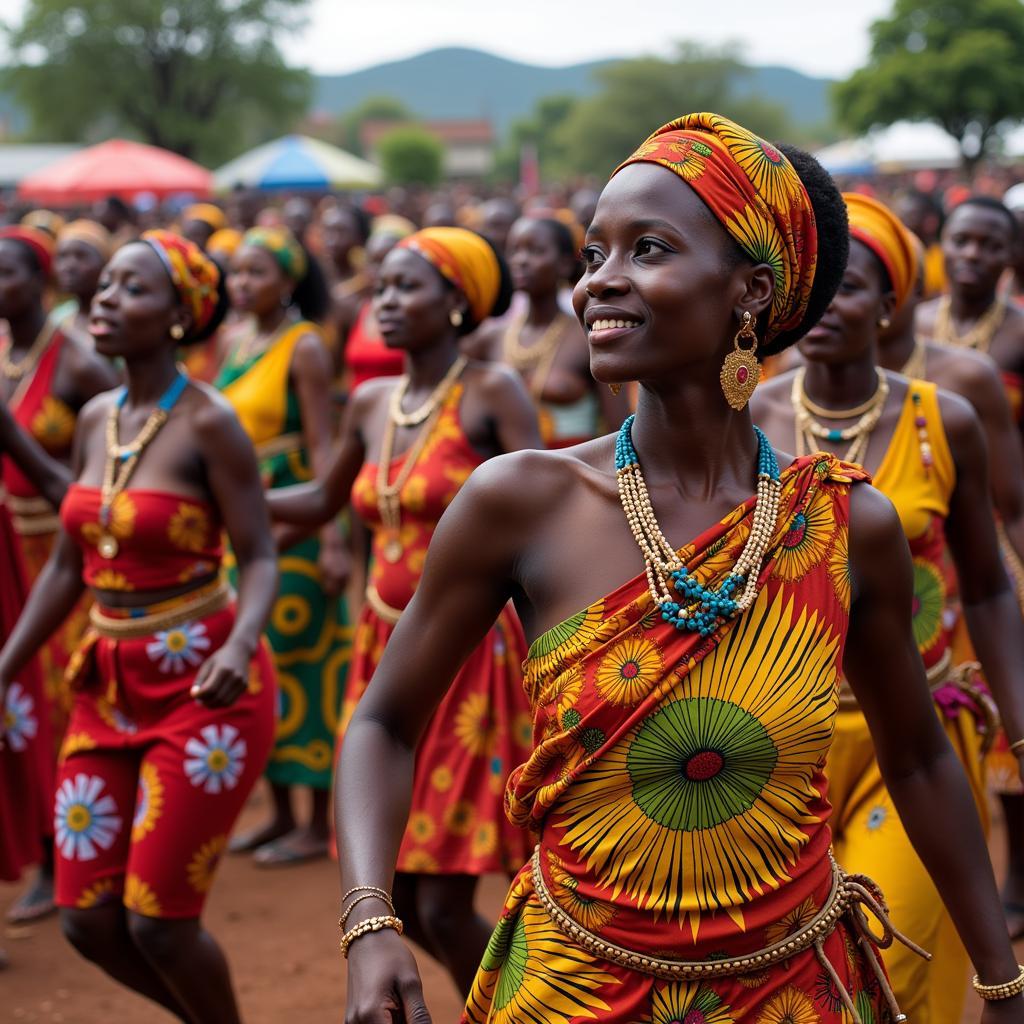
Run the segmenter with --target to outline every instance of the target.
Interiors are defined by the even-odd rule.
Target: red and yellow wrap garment
[[[518,870],[526,860],[531,845],[524,829],[510,824],[503,811],[503,793],[506,777],[529,756],[531,721],[522,683],[522,664],[526,648],[521,625],[512,609],[508,607],[464,665],[431,720],[418,751],[410,817],[397,862],[397,871],[430,874],[472,874]],[[383,528],[377,502],[377,465],[364,464],[351,496],[354,510],[374,532],[368,598],[358,621],[344,724],[370,681],[400,613],[412,598],[421,577],[429,543],[439,519],[481,459],[470,445],[458,416],[463,386],[457,383],[445,401],[415,467],[401,491],[401,536]],[[392,461],[389,479],[394,480],[406,457],[403,453]],[[395,550],[401,551],[397,561],[388,560]]]
[[[511,819],[540,831],[539,862],[544,887],[558,908],[604,942],[657,957],[703,962],[741,956],[785,939],[812,920],[828,897],[831,880],[829,807],[824,769],[835,719],[851,587],[848,557],[848,490],[864,473],[822,454],[797,460],[783,474],[779,517],[755,604],[707,638],[677,631],[659,616],[643,573],[538,638],[529,651],[525,679],[534,717],[534,753],[509,781],[506,798]],[[463,1022],[574,1024],[595,1020],[615,1024],[792,1020],[833,1024],[849,1019],[843,1005],[855,1005],[863,1021],[887,1019],[881,981],[843,918],[822,941],[830,971],[810,947],[760,970],[695,981],[665,981],[589,951],[556,926],[527,867],[515,879],[464,1011]],[[681,550],[681,561],[704,586],[718,586],[735,564],[752,527],[754,499],[750,499]]]

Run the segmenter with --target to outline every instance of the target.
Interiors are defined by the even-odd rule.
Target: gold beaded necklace
[[[805,390],[806,367],[801,367],[795,373],[791,396],[796,424],[796,444],[798,457],[818,450],[817,440],[825,440],[833,443],[852,442],[843,459],[848,462],[861,463],[871,434],[880,418],[890,391],[887,377],[882,369],[876,368],[878,383],[876,390],[870,399],[853,409],[839,410],[828,409],[817,405],[811,401]],[[844,428],[828,427],[818,422],[814,417],[832,420],[840,420],[860,417],[856,423]]]
[[[0,373],[6,379],[16,383],[15,389],[8,401],[9,406],[16,405],[33,379],[34,372],[43,355],[49,347],[58,325],[52,317],[48,317],[23,359],[16,361],[9,356],[14,340],[10,338],[0,355]]]
[[[118,495],[124,491],[145,449],[154,439],[169,417],[170,412],[187,385],[189,379],[179,371],[150,414],[138,435],[124,446],[119,443],[119,413],[127,397],[127,389],[123,389],[118,399],[111,407],[106,424],[106,453],[98,518],[101,531],[97,546],[98,555],[107,560],[116,558],[120,546],[111,526],[111,509]]]
[[[1005,317],[1007,308],[1001,297],[997,296],[987,310],[965,334],[959,334],[953,321],[951,310],[951,297],[943,296],[937,305],[934,332],[934,340],[938,343],[954,347],[971,348],[987,353],[994,337]]]
[[[390,397],[388,413],[377,469],[377,505],[383,528],[389,536],[383,548],[384,559],[393,564],[399,562],[404,549],[400,538],[401,520],[401,492],[411,475],[439,418],[446,401],[468,362],[466,357],[460,355],[424,404],[410,414],[401,412],[401,402],[408,389],[409,376],[402,377]],[[399,426],[420,426],[421,428],[394,481],[389,482],[396,433]]]
[[[520,314],[510,324],[504,335],[503,344],[503,360],[523,376],[530,375],[530,393],[539,400],[571,318],[559,310],[536,343],[528,347],[521,344],[522,333],[527,318],[525,313]]]

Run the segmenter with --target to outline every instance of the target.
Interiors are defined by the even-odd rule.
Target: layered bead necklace
[[[12,359],[10,353],[14,341],[9,338],[0,355],[0,374],[15,385],[15,391],[8,400],[9,405],[16,405],[33,379],[35,369],[52,341],[58,325],[52,317],[48,317],[26,354],[19,360]]]
[[[735,565],[717,589],[702,585],[684,566],[658,524],[632,439],[632,426],[636,416],[630,415],[623,424],[617,439],[615,462],[620,500],[632,533],[643,554],[650,593],[664,620],[680,631],[699,633],[703,637],[710,636],[721,624],[748,608],[757,597],[761,567],[776,528],[781,492],[780,470],[773,449],[760,428],[753,427],[758,440],[757,491],[750,535]]]
[[[401,406],[410,382],[408,375],[401,378],[390,397],[388,415],[378,463],[376,485],[378,510],[383,528],[390,535],[383,548],[384,558],[391,563],[398,563],[404,551],[400,538],[401,518],[401,493],[420,457],[449,394],[461,375],[468,361],[465,356],[459,356],[424,403],[412,412],[404,413]],[[416,427],[422,424],[422,428],[407,455],[395,480],[389,482],[397,427]]]
[[[111,512],[114,501],[126,487],[144,450],[154,439],[169,417],[171,410],[183,393],[189,379],[178,370],[175,378],[160,398],[137,436],[129,443],[121,445],[118,438],[118,424],[119,414],[127,398],[127,388],[123,388],[109,413],[106,426],[106,457],[101,492],[101,501],[98,515],[101,532],[97,545],[98,555],[107,560],[115,558],[119,550],[119,543],[111,527]]]
[[[798,457],[817,451],[821,440],[836,444],[849,441],[850,446],[843,458],[848,462],[861,464],[871,434],[880,418],[890,391],[886,374],[882,369],[876,368],[878,385],[870,399],[855,408],[842,410],[827,409],[812,402],[805,390],[806,367],[800,367],[794,375],[791,398],[796,424],[796,445]],[[830,427],[818,422],[819,418],[834,421],[858,418],[856,423],[844,428]]]
[[[505,362],[523,375],[530,374],[530,390],[535,399],[539,399],[559,349],[565,331],[571,318],[560,310],[536,343],[528,347],[521,344],[521,337],[526,318],[525,314],[516,317],[505,333],[503,341],[503,354]]]
[[[978,320],[972,328],[962,335],[957,332],[951,312],[951,299],[948,295],[941,298],[937,307],[934,328],[934,339],[938,343],[955,347],[970,348],[987,353],[994,337],[1006,316],[1006,305],[998,295],[992,304]]]

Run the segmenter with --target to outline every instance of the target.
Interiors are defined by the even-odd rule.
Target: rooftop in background
[[[384,120],[370,120],[363,123],[360,132],[360,142],[366,152],[373,151],[381,138],[396,128],[409,124],[414,124],[438,138],[445,146],[473,144],[492,146],[496,138],[493,124],[489,120],[481,119],[466,120],[454,119],[452,120],[433,120],[409,122],[399,122]]]

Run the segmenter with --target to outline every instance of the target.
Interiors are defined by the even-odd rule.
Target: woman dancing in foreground
[[[473,475],[435,533],[424,575],[349,729],[343,749],[337,821],[347,905],[357,898],[342,943],[349,955],[348,1021],[428,1020],[416,968],[384,900],[404,822],[417,738],[459,664],[511,596],[533,638],[525,679],[535,718],[534,752],[507,784],[509,813],[539,832],[538,853],[516,878],[466,1006],[465,1022],[825,1021],[901,1019],[863,918],[881,915],[884,940],[893,939],[876,890],[832,863],[823,767],[836,714],[838,677],[845,671],[871,728],[883,775],[909,834],[945,899],[978,972],[987,1023],[1024,1019],[1021,990],[969,785],[934,713],[911,629],[912,567],[898,516],[860,471],[822,453],[795,459],[771,449],[744,409],[758,374],[751,346],[763,357],[792,344],[816,322],[840,284],[849,243],[843,202],[827,175],[808,157],[801,177],[777,150],[722,117],[694,113],[658,130],[616,173],[603,193],[585,245],[586,269],[573,298],[589,336],[593,373],[605,383],[641,382],[639,409],[618,434],[559,452],[523,452],[496,459]],[[793,549],[783,541],[809,517],[831,524],[820,545]]]

